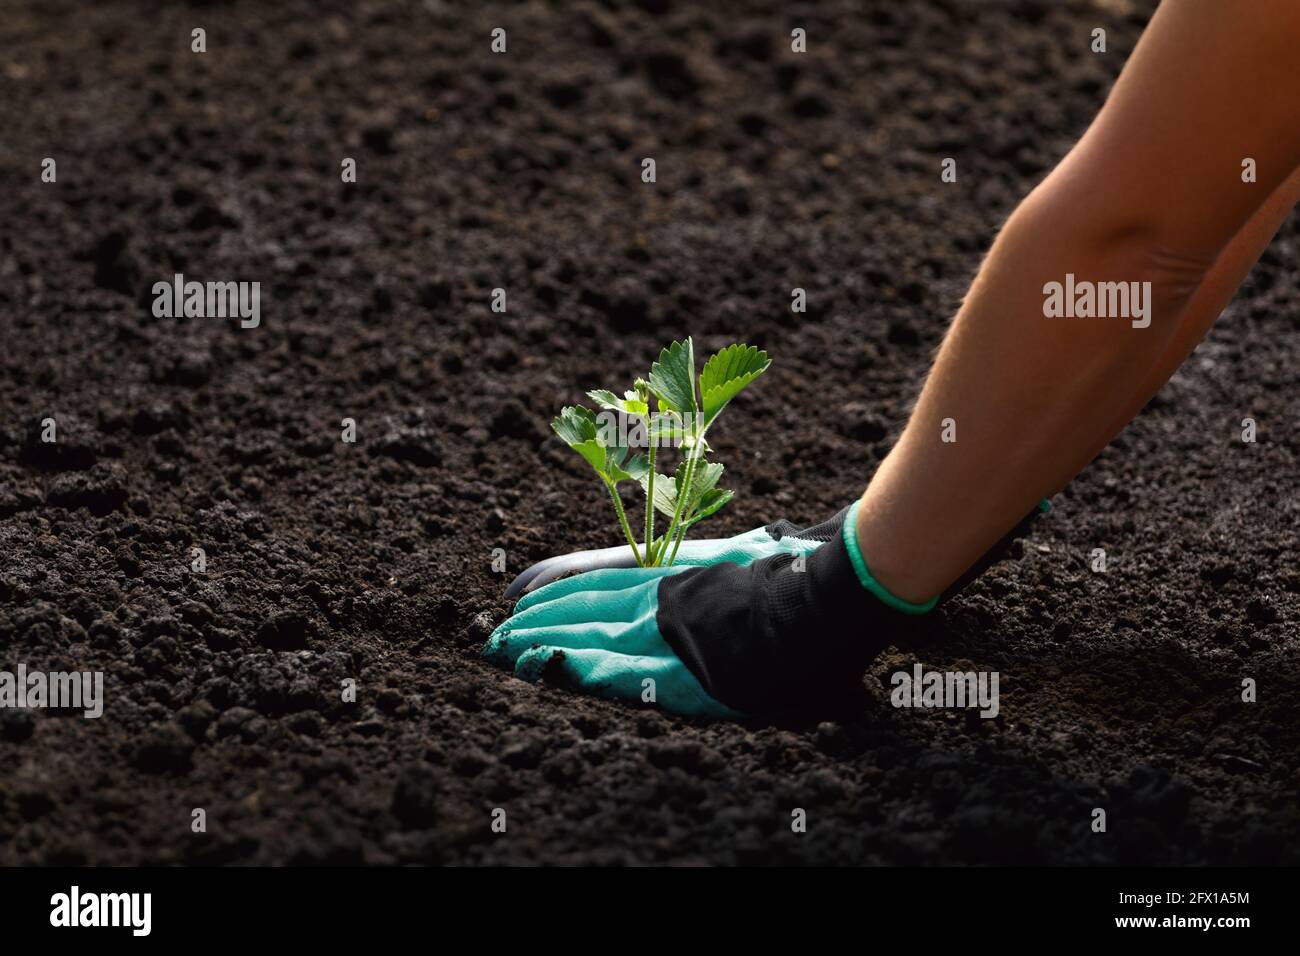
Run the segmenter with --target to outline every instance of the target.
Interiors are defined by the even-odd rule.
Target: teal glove
[[[489,660],[532,682],[545,675],[548,681],[607,698],[653,702],[670,711],[687,715],[736,718],[740,714],[708,695],[696,677],[666,643],[658,627],[659,584],[663,578],[691,570],[687,565],[668,568],[615,568],[595,570],[551,583],[522,597],[513,616],[495,630],[482,651]]]
[[[513,616],[496,629],[484,646],[485,657],[530,682],[540,679],[603,697],[656,704],[667,710],[687,715],[735,718],[743,712],[767,712],[823,703],[826,690],[859,682],[863,666],[895,632],[898,622],[931,607],[906,605],[854,570],[856,532],[850,507],[821,525],[800,529],[784,521],[724,541],[696,542],[688,560],[699,563],[663,568],[600,568],[547,584],[521,598]]]

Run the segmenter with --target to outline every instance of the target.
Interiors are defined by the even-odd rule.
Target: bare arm
[[[1246,7],[1217,0],[1166,0],[1154,17],[1096,121],[1063,162],[1014,212],[995,242],[953,324],[905,431],[870,483],[858,510],[858,538],[866,563],[878,581],[902,599],[924,602],[950,584],[1039,499],[1060,489],[1114,436],[1186,356],[1227,301],[1295,200],[1295,171],[1300,165],[1300,72],[1294,68],[1294,51],[1300,44],[1300,4],[1289,0],[1256,0]],[[1121,318],[1046,318],[1044,287],[1069,275],[1079,282],[1150,283],[1150,326],[1140,329]],[[1241,182],[1244,158],[1257,161],[1258,183]],[[943,420],[955,421],[956,442],[942,441]]]
[[[1132,400],[1114,421],[1110,430],[1117,434],[1159,390],[1191,353],[1233,297],[1240,285],[1300,199],[1300,168],[1290,178],[1274,191],[1218,257],[1186,308],[1175,333],[1164,352],[1133,393]]]

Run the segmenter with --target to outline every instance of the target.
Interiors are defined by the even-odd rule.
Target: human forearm
[[[1300,162],[1300,133],[1292,112],[1300,87],[1289,50],[1300,31],[1300,7],[1282,0],[1261,0],[1245,18],[1235,6],[1207,0],[1162,4],[1094,125],[1046,181],[1016,210],[994,245],[946,338],[907,428],[863,495],[858,528],[863,555],[881,583],[906,600],[924,601],[941,591],[1021,517],[1039,497],[1061,488],[1124,425],[1202,335],[1283,215],[1287,184]],[[1149,289],[1150,325],[1140,329],[1120,318],[1048,318],[1043,311],[1045,284],[1067,282],[1070,275],[1077,283],[1122,282]],[[1248,157],[1258,170],[1257,182],[1243,182],[1240,170]]]
[[[1188,357],[1232,299],[1239,287],[1300,199],[1300,168],[1288,180],[1275,190],[1246,225],[1237,234],[1217,258],[1185,309],[1174,334],[1153,366],[1132,390],[1130,401],[1113,423],[1110,430],[1116,433],[1144,407]]]
[[[1154,257],[1140,240],[1112,237],[1101,227],[1092,238],[1060,227],[1069,195],[1033,198],[1009,221],[984,264],[943,345],[906,430],[873,479],[860,508],[859,533],[865,558],[877,577],[898,596],[911,601],[924,601],[947,586],[1041,498],[1059,489],[1112,437],[1113,426],[1133,400],[1131,389],[1165,353],[1177,328],[1177,316],[1190,300],[1204,266]],[[1150,326],[1136,329],[1127,318],[1047,318],[1043,313],[1045,284],[1064,281],[1068,272],[1078,282],[1150,282]]]

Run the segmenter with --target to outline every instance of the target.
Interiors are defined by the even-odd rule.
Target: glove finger
[[[738,714],[707,695],[689,670],[670,651],[667,656],[622,654],[598,649],[565,649],[552,646],[529,648],[515,664],[515,675],[532,683],[545,676],[548,682],[608,699],[654,704],[672,712],[687,715],[735,718]]]
[[[634,655],[665,653],[666,646],[658,635],[652,612],[630,621],[588,621],[529,628],[512,628],[508,622],[500,627],[485,644],[482,656],[502,667],[515,666],[520,656],[535,646],[549,646],[567,650],[596,649]]]
[[[505,598],[513,599],[542,587],[551,582],[572,573],[580,573],[603,568],[629,568],[637,565],[629,547],[613,547],[609,548],[583,551],[551,557],[536,563],[518,575],[506,589]]]
[[[517,607],[515,613],[498,627],[496,631],[515,630],[592,622],[630,622],[654,612],[659,580],[663,575],[642,575],[624,571],[622,575],[622,587],[616,590],[581,589],[550,597],[546,600],[529,604],[521,610]],[[583,577],[595,577],[597,571]]]
[[[676,556],[673,566],[706,566],[722,562],[748,563],[770,553],[781,546],[767,534],[764,528],[758,528],[746,533],[725,539],[689,539],[683,542]]]
[[[598,569],[558,580],[525,594],[515,606],[516,615],[535,606],[578,592],[599,592],[621,590],[680,571],[687,568],[655,568],[647,569],[634,567]]]
[[[607,696],[640,697],[643,678],[662,676],[672,663],[669,658],[619,653],[597,648],[571,648],[543,645],[530,648],[519,656],[514,668],[516,677],[533,682],[545,677],[552,682],[566,687],[592,692],[608,691]]]

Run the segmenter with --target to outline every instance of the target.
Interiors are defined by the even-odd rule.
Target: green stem
[[[668,566],[672,566],[674,562],[681,544],[684,538],[687,528],[685,520],[679,528],[677,536],[674,544],[673,549],[668,561]]]
[[[622,529],[634,554],[638,566],[644,566],[641,556],[629,525],[623,505],[613,482],[606,480],[606,484],[614,503]]]
[[[691,449],[683,479],[675,490],[677,499],[673,516],[668,529],[664,536],[663,544],[656,558],[660,558],[667,552],[667,548],[678,528],[693,479],[699,445],[698,441]]]
[[[649,471],[647,494],[645,526],[645,544],[647,565],[654,566],[652,558],[652,549],[654,538],[654,494],[657,441],[656,437],[651,437],[647,455]]]

